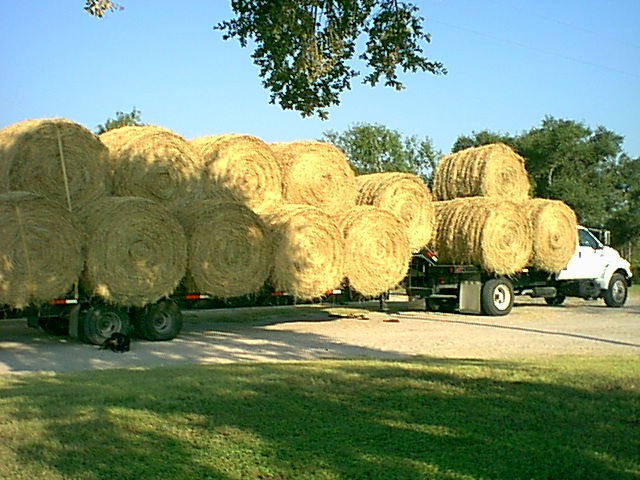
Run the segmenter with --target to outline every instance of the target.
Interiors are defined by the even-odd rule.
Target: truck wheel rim
[[[612,296],[615,301],[619,303],[624,302],[625,298],[625,288],[622,282],[623,281],[617,280],[612,286]]]
[[[498,309],[502,311],[506,310],[509,306],[511,301],[511,294],[508,289],[504,286],[498,286],[494,291],[493,300],[494,298],[494,306]]]

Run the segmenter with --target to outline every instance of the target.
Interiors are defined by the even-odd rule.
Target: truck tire
[[[123,333],[128,335],[130,324],[128,313],[125,309],[104,305],[96,305],[91,307],[84,315],[81,315],[78,328],[80,337],[84,342],[93,344],[100,345],[114,333],[118,332]]]
[[[135,320],[136,330],[140,337],[152,341],[166,341],[175,338],[181,330],[183,322],[182,312],[176,302],[172,300],[160,300],[159,302],[147,306],[137,312]]]
[[[557,295],[554,297],[545,297],[544,299],[547,304],[551,306],[558,306],[563,304],[566,298],[564,295]]]
[[[492,316],[503,316],[509,314],[513,307],[514,297],[513,286],[510,280],[503,277],[488,279],[482,287],[482,310],[484,314]]]
[[[610,281],[607,289],[603,293],[604,300],[607,306],[617,308],[622,307],[626,301],[628,293],[628,286],[625,277],[619,273],[614,273]]]

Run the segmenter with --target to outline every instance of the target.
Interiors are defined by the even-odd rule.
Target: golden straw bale
[[[113,173],[113,194],[119,196],[137,196],[151,199],[160,203],[174,212],[183,208],[186,202],[203,198],[202,163],[196,150],[183,138],[167,129],[153,126],[126,126],[103,133],[99,137],[109,150]]]
[[[62,206],[42,196],[28,192],[11,192],[0,195],[0,303],[15,308],[22,308],[31,303],[37,304],[62,296],[77,283],[83,264],[83,248],[84,238],[80,225],[75,216]]]
[[[279,291],[283,291],[302,299],[310,299],[322,296],[328,291],[339,286],[343,278],[343,265],[344,241],[341,233],[333,218],[318,208],[307,205],[288,204],[273,209],[262,216],[269,227],[273,238],[274,254],[273,271],[270,278],[273,287]]]
[[[485,197],[470,197],[434,203],[436,214],[436,234],[434,238],[434,247],[442,263],[453,263],[474,264],[487,271],[505,275],[513,274],[527,266],[532,254],[532,239],[527,215],[521,204],[500,199]]]
[[[88,294],[100,297],[107,303],[124,306],[143,306],[171,294],[185,274],[187,257],[187,242],[182,226],[166,207],[154,201],[139,197],[107,197],[85,208],[81,213],[88,234],[85,269],[81,278],[81,285]]]
[[[306,204],[318,207],[330,214],[336,214],[355,205],[357,192],[355,174],[352,168],[343,152],[330,143],[314,141],[295,141],[291,142],[272,143],[271,148],[282,167],[283,179],[283,192],[285,202],[295,204]]]
[[[30,191],[44,196],[64,206],[71,212],[93,201],[110,193],[111,188],[107,149],[93,133],[77,123],[64,119],[55,118],[22,121],[0,130],[0,191]]]
[[[406,225],[410,248],[414,251],[426,246],[430,242],[433,232],[435,216],[431,192],[420,177],[411,173],[391,172],[385,172],[356,176],[356,183],[358,190],[357,204],[378,206],[391,212]]]
[[[190,142],[199,152],[204,165],[205,179],[205,188],[209,197],[218,198],[221,190],[230,192],[239,201],[254,210],[261,210],[282,203],[282,175],[280,166],[268,144],[254,136],[243,134],[227,134],[196,138]]]
[[[568,206],[560,200],[532,199],[525,204],[530,223],[533,240],[533,252],[531,260],[531,265],[542,270],[550,272],[558,272],[566,267],[575,251],[578,241],[576,213]]]
[[[188,274],[193,284],[193,290],[222,298],[240,296],[257,292],[262,288],[269,275],[273,259],[271,239],[266,226],[261,218],[248,207],[236,202],[218,202],[214,200],[206,200],[190,205],[183,218],[188,241]]]
[[[478,147],[472,147],[441,158],[437,166],[434,177],[433,192],[437,200],[448,200],[460,197],[483,196],[505,198],[512,201],[524,201],[528,199],[530,186],[523,158],[502,142]]]
[[[366,297],[375,297],[397,286],[403,279],[407,272],[411,257],[411,250],[404,223],[392,213],[385,209],[370,205],[358,205],[347,211],[338,222],[345,238],[345,249],[344,272],[351,288]]]

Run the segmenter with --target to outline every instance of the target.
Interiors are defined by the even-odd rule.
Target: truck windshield
[[[589,246],[595,249],[603,249],[603,244],[592,234],[588,230],[583,228],[578,228],[579,240],[579,246]]]

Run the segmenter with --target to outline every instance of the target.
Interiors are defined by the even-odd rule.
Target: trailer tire
[[[46,333],[53,336],[67,336],[69,332],[69,319],[62,316],[56,317],[38,317],[38,323],[39,327]]]
[[[544,299],[547,304],[547,305],[554,306],[559,306],[563,304],[566,298],[564,295],[557,295],[554,297],[545,297]]]
[[[628,293],[628,286],[625,277],[619,273],[614,273],[612,276],[607,289],[603,293],[604,300],[607,306],[617,308],[622,307],[626,301]]]
[[[166,299],[167,300],[161,300],[154,304],[148,305],[137,312],[135,320],[136,330],[141,337],[147,340],[154,341],[166,341],[175,338],[180,332],[182,328],[183,320],[182,312],[175,301]]]
[[[488,279],[482,286],[482,310],[484,314],[492,316],[503,316],[509,314],[513,308],[514,298],[513,285],[509,279],[502,277]]]
[[[84,342],[93,344],[100,345],[114,333],[118,332],[128,334],[130,325],[129,317],[127,311],[120,308],[104,305],[91,306],[88,311],[79,318],[79,335]]]

